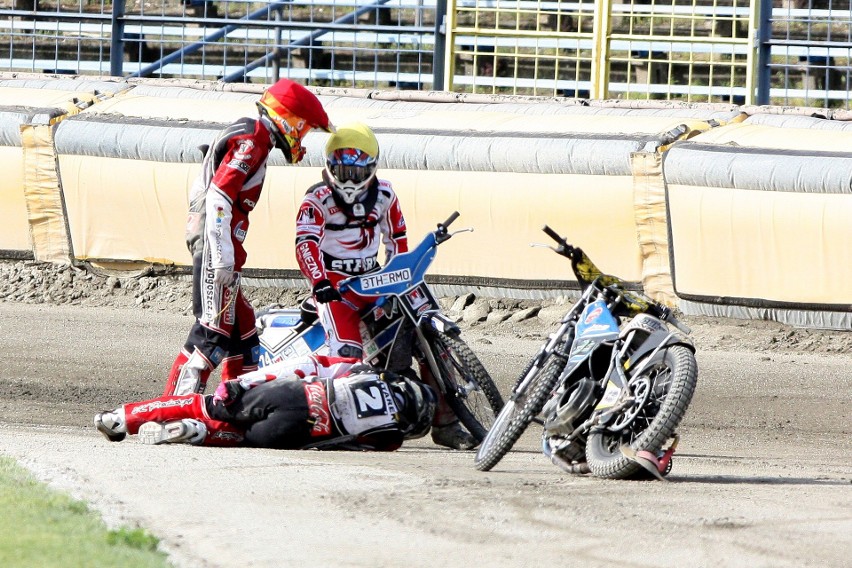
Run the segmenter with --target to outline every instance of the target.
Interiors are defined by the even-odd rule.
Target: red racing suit
[[[225,380],[257,368],[259,344],[255,328],[254,311],[242,293],[240,284],[241,272],[247,257],[243,244],[249,228],[249,215],[259,200],[266,172],[268,156],[274,145],[271,134],[261,121],[244,117],[222,131],[205,154],[201,172],[194,182],[190,194],[190,206],[186,229],[186,240],[193,259],[193,311],[196,319],[181,354],[176,360],[164,394],[183,394],[196,390],[180,383],[191,382],[187,374],[181,371],[183,365],[190,359],[190,366],[203,367],[201,391],[211,370],[224,362],[222,372]],[[231,285],[217,284],[214,279],[215,269],[233,266],[234,280]]]
[[[192,394],[180,396],[164,396],[156,399],[126,404],[118,410],[123,413],[128,434],[136,434],[143,423],[152,421],[161,423],[190,418],[204,422],[207,433],[202,445],[219,446],[242,445],[280,449],[324,448],[393,451],[402,445],[403,435],[396,417],[400,410],[387,384],[374,373],[348,372],[359,360],[311,355],[300,359],[283,361],[240,377],[240,384],[248,390],[229,405],[213,403],[213,395]]]
[[[339,281],[349,276],[362,274],[380,268],[378,254],[380,245],[384,244],[385,262],[397,254],[407,252],[408,248],[405,220],[396,195],[389,181],[375,178],[361,203],[365,212],[364,217],[353,218],[336,201],[332,189],[322,183],[310,189],[304,197],[297,216],[296,229],[296,257],[301,271],[312,285],[327,278],[336,287]],[[332,302],[318,305],[318,312],[326,334],[326,338],[331,354],[360,356],[362,342],[359,326],[361,311],[372,304],[373,298],[358,296],[350,292],[343,295],[347,302]]]

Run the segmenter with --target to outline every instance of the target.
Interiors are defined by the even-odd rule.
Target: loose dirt
[[[128,278],[30,262],[0,262],[0,452],[14,457],[49,483],[91,503],[111,525],[143,526],[159,537],[175,566],[388,566],[572,566],[845,567],[852,556],[852,424],[850,411],[852,334],[791,328],[778,323],[685,317],[698,350],[699,386],[680,432],[682,439],[669,483],[609,481],[565,474],[545,458],[538,449],[540,430],[534,424],[516,447],[491,473],[475,471],[472,453],[437,449],[426,437],[391,454],[145,446],[134,440],[108,444],[90,425],[95,411],[161,394],[167,371],[191,324],[188,279],[146,274]],[[461,297],[441,300],[504,394],[566,306],[558,304]],[[293,305],[306,291],[248,287],[247,293],[258,307],[274,303]]]

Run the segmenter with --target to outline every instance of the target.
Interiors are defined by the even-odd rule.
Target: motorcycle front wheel
[[[555,354],[551,354],[533,378],[527,382],[522,391],[516,391],[505,405],[479,447],[475,459],[475,468],[481,471],[487,471],[493,468],[512,448],[529,425],[540,413],[553,390],[566,364],[565,357]],[[517,387],[532,367],[532,362],[521,375]]]
[[[592,474],[600,478],[619,479],[645,476],[644,468],[621,452],[622,445],[628,445],[635,451],[644,450],[655,453],[671,438],[683,418],[690,403],[697,383],[697,365],[693,352],[685,346],[675,345],[656,353],[638,377],[631,377],[632,383],[643,385],[648,391],[648,398],[631,422],[619,432],[603,430],[590,433],[586,446],[586,458]]]
[[[432,329],[426,329],[426,336],[428,344],[440,372],[439,380],[443,383],[447,403],[470,433],[478,442],[482,441],[504,403],[499,391],[490,375],[476,356],[457,334],[448,334]]]

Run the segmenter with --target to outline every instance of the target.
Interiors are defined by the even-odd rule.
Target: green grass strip
[[[99,515],[89,510],[85,503],[48,488],[10,458],[0,455],[0,566],[7,568],[58,568],[114,566],[155,567],[161,568],[169,566],[165,554],[157,551],[158,540],[142,529],[130,529],[108,530]]]

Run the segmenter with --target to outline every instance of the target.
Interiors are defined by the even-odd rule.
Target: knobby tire
[[[504,404],[502,397],[493,380],[480,361],[463,340],[456,334],[448,334],[431,329],[427,334],[427,339],[440,371],[441,376],[438,380],[443,382],[447,392],[446,400],[461,422],[478,442],[482,441]],[[472,381],[477,387],[466,395],[461,387]]]
[[[586,443],[586,459],[592,474],[600,478],[619,479],[645,476],[645,471],[639,464],[623,455],[620,450],[621,444],[629,444],[635,451],[644,450],[655,453],[672,437],[683,418],[690,403],[697,384],[698,368],[693,352],[685,346],[675,345],[657,353],[641,373],[654,377],[653,400],[648,401],[640,414],[620,433],[605,431],[591,432]]]
[[[493,468],[512,448],[536,416],[538,416],[552,392],[566,364],[566,358],[558,354],[551,354],[537,373],[527,384],[523,392],[517,393],[506,404],[478,449],[475,459],[475,468],[481,471],[487,471]],[[518,381],[518,385],[530,369],[529,365]]]

